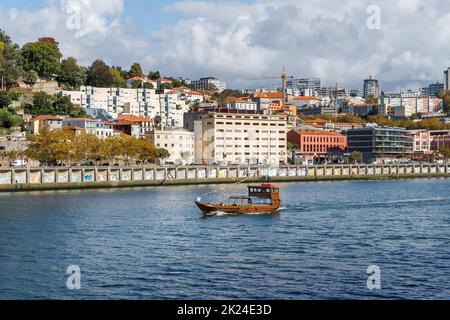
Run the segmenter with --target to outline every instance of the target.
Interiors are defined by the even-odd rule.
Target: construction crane
[[[250,79],[247,81],[254,81],[273,80],[280,80],[281,78],[282,97],[281,106],[284,110],[287,98],[286,91],[286,80],[287,82],[286,68],[287,67],[283,66],[282,73],[281,77],[266,77]]]

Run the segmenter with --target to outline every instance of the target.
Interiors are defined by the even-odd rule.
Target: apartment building
[[[298,95],[309,96],[318,95],[320,91],[321,87],[321,78],[297,78],[291,77],[286,80],[286,87],[287,91],[293,95]]]
[[[444,90],[450,90],[450,68],[446,68],[448,69],[444,71]]]
[[[238,98],[232,97],[228,97],[225,102],[223,107],[228,109],[235,110],[243,110],[256,111],[258,110],[258,106],[256,102],[252,101],[250,101],[248,97]]]
[[[191,84],[194,88],[196,90],[210,90],[215,91],[220,93],[224,91],[227,87],[226,83],[220,80],[213,77],[206,77],[204,78],[199,79],[201,80],[192,81]]]
[[[348,152],[351,153],[355,151],[362,153],[364,162],[369,163],[376,161],[394,162],[403,159],[411,159],[414,144],[413,137],[408,130],[401,128],[369,126],[362,129],[353,129],[347,131],[348,145]]]
[[[386,116],[390,116],[398,118],[405,118],[410,117],[415,114],[426,114],[439,112],[442,108],[442,99],[431,96],[422,96],[415,93],[403,93],[399,94],[390,94],[382,96],[379,111],[380,114]]]
[[[162,130],[152,130],[147,135],[150,141],[158,148],[163,148],[169,151],[170,157],[164,160],[165,164],[186,165],[194,162],[194,132],[179,128],[174,129],[172,128],[165,128]]]
[[[153,120],[157,116],[161,117],[162,124],[166,126],[182,127],[183,119],[183,113],[188,111],[193,102],[203,102],[203,93],[192,91],[186,87],[187,90],[168,90],[164,93],[157,95],[155,90],[151,89],[108,88],[81,87],[80,91],[63,91],[62,96],[70,96],[71,102],[86,110],[104,110],[107,114],[105,117],[117,118],[120,114],[130,114],[135,116],[148,118]]]
[[[203,111],[199,112],[191,112],[186,114],[184,120],[184,129],[194,132],[194,162],[197,164],[212,164],[216,163],[231,164],[253,164],[276,165],[287,163],[287,124],[288,116],[284,115],[269,115],[259,114],[218,112],[210,111]]]
[[[363,89],[363,97],[366,98],[379,98],[381,93],[379,84],[378,80],[374,79],[371,75],[366,79],[364,80]]]
[[[369,115],[375,114],[379,113],[380,108],[381,108],[379,104],[375,103],[367,103],[363,101],[361,102],[353,102],[345,103],[342,109],[343,113],[346,113],[356,115],[362,117],[366,117]]]

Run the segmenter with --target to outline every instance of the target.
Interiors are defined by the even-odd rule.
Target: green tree
[[[155,116],[153,120],[154,122],[155,127],[159,127],[162,123],[162,119],[161,116],[157,115],[158,116]]]
[[[71,102],[70,97],[66,96],[61,96],[56,99],[52,104],[53,109],[53,113],[58,114],[68,115],[68,116],[77,118],[80,117],[86,117],[86,114],[84,110],[76,106]]]
[[[134,63],[131,67],[129,73],[128,71],[128,75],[130,78],[137,77],[143,77],[144,75],[141,65],[138,63]]]
[[[45,114],[55,114],[55,109],[54,111],[53,104],[54,100],[53,96],[48,94],[44,92],[38,92],[34,94],[32,104],[28,104],[24,107],[26,112],[34,115]]]
[[[0,92],[0,108],[5,108],[9,107],[12,102],[12,99],[9,93],[5,91],[1,91],[3,92]]]
[[[31,86],[33,86],[38,81],[39,77],[37,72],[33,70],[29,70],[25,75],[25,83]]]
[[[87,84],[91,86],[100,87],[110,87],[114,85],[114,77],[110,70],[109,66],[103,61],[99,59],[97,60],[89,67],[87,75]]]
[[[148,78],[151,80],[156,80],[161,78],[160,72],[158,71],[150,71],[148,75]]]
[[[70,58],[64,59],[61,63],[61,72],[57,80],[68,89],[76,89],[85,84],[87,76],[87,71],[85,67],[79,66],[76,59],[72,57],[68,57]]]
[[[23,65],[25,71],[35,70],[39,76],[47,77],[52,75],[59,74],[61,70],[61,61],[62,54],[59,49],[57,42],[53,42],[45,40],[43,41],[33,42],[25,44],[22,48],[21,53],[23,60]]]
[[[17,101],[20,99],[21,95],[21,94],[13,92],[1,91],[0,92],[0,108],[8,108],[11,104],[13,101]]]
[[[22,59],[18,45],[13,43],[10,38],[5,32],[0,29],[0,90],[4,90],[8,87],[12,86],[18,78],[22,73]]]
[[[157,148],[157,158],[162,160],[170,158],[171,155],[168,150],[167,150],[163,148],[159,148],[158,150]]]
[[[127,83],[125,79],[123,78],[121,70],[116,67],[112,67],[110,70],[111,73],[113,78],[113,85],[114,87],[125,88],[127,87]]]
[[[442,99],[443,103],[443,111],[448,114],[450,114],[450,90],[442,90],[438,93],[438,97]]]
[[[360,163],[362,160],[363,156],[361,152],[355,151],[350,154],[350,159],[351,159],[353,163]]]
[[[288,142],[287,145],[287,149],[290,150],[294,150],[299,148],[297,144],[290,142]]]
[[[439,148],[439,153],[443,156],[446,161],[447,163],[450,157],[450,148],[448,147],[444,147],[440,149]]]
[[[0,109],[0,127],[7,128],[17,127],[21,125],[22,123],[22,119],[12,111],[5,109]]]

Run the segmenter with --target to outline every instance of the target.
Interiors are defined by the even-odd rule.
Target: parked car
[[[27,166],[27,161],[22,159],[17,160],[13,161],[10,165],[12,166],[10,167],[23,167]]]

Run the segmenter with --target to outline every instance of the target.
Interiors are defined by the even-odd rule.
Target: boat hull
[[[235,214],[239,215],[240,214],[271,214],[275,213],[279,208],[279,206],[268,205],[260,204],[254,204],[242,206],[238,205],[211,205],[198,202],[194,202],[205,215],[211,214],[215,212],[221,212],[231,214]]]

